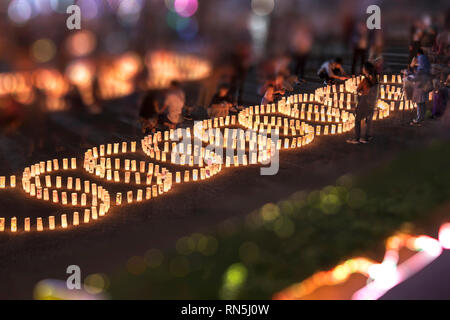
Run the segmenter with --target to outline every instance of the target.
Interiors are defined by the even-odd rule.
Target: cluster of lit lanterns
[[[357,273],[362,275],[368,279],[367,284],[358,290],[353,294],[352,299],[357,300],[372,300],[377,299],[390,289],[404,280],[436,259],[442,253],[443,249],[450,249],[450,223],[445,223],[440,227],[438,240],[426,235],[415,236],[405,233],[398,233],[387,239],[385,247],[385,253],[382,263],[364,257],[360,257],[349,259],[328,271],[321,271],[316,273],[312,276],[298,284],[296,284],[274,295],[274,299],[287,300],[293,300],[304,299],[309,295],[313,293],[320,288],[338,285],[346,282],[351,275]],[[403,247],[416,254],[400,264],[400,251]]]
[[[144,59],[132,52],[125,53],[115,58],[102,60],[97,63],[88,59],[75,60],[68,65],[64,73],[52,68],[42,68],[29,72],[22,72],[0,73],[0,97],[10,95],[21,104],[30,105],[36,101],[36,89],[41,90],[45,99],[44,104],[48,111],[62,111],[67,109],[68,105],[65,98],[70,89],[71,85],[77,89],[85,105],[90,106],[96,103],[96,98],[103,100],[117,99],[131,94],[136,91],[136,79],[145,66],[148,71],[148,77],[145,82],[145,88],[150,89],[160,89],[167,88],[171,81],[196,81],[207,77],[211,71],[211,65],[209,61],[192,55],[183,54],[160,50],[149,52]],[[97,89],[94,81],[98,81]]]
[[[357,97],[355,90],[362,77],[353,77],[341,85],[329,85],[310,94],[292,95],[273,104],[247,107],[236,115],[198,121],[191,129],[173,129],[146,136],[140,141],[112,143],[91,148],[85,152],[82,167],[89,174],[104,184],[117,184],[130,187],[126,194],[119,192],[113,195],[102,185],[76,177],[77,159],[54,159],[32,165],[24,169],[21,180],[22,188],[28,196],[63,206],[64,210],[58,215],[37,218],[33,221],[28,217],[19,222],[16,217],[0,217],[0,231],[12,233],[64,229],[95,221],[107,214],[111,208],[150,200],[170,191],[175,184],[195,182],[211,178],[227,167],[258,165],[270,163],[277,151],[284,149],[295,149],[307,146],[316,136],[341,134],[354,128],[354,116],[351,110],[355,108]],[[384,76],[380,81],[380,99],[373,119],[383,119],[396,110],[409,110],[415,107],[411,101],[405,100],[401,92],[402,78]],[[0,177],[0,189],[16,187],[16,176]],[[138,155],[152,161],[136,161]]]

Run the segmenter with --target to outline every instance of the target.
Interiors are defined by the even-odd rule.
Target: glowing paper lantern
[[[85,209],[84,212],[84,223],[89,223],[90,219],[90,211],[89,209]]]
[[[11,232],[17,232],[17,219],[16,217],[12,217],[11,220]]]
[[[40,217],[37,218],[37,223],[36,225],[37,231],[41,232],[42,230],[43,232],[43,225],[42,218]]]
[[[55,228],[55,217],[53,216],[49,216],[49,228],[50,230],[54,230]]]
[[[25,232],[29,232],[30,230],[30,219],[28,216],[26,219],[25,217],[24,224],[24,230]]]
[[[16,186],[16,177],[17,176],[14,175],[10,176],[10,186],[13,188],[17,187]]]
[[[66,229],[68,225],[67,222],[67,216],[66,214],[62,214],[61,217],[61,227],[65,229],[65,227]]]
[[[79,214],[78,212],[74,212],[73,215],[73,224],[74,226],[78,226],[79,224]]]

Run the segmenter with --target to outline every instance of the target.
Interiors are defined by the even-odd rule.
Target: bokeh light
[[[80,6],[81,12],[81,18],[87,20],[91,20],[97,17],[99,13],[99,9],[98,4],[96,0],[79,0],[76,4]]]
[[[441,243],[442,247],[446,249],[450,249],[450,223],[446,223],[442,225],[439,231],[439,242]]]
[[[47,62],[51,60],[55,57],[56,51],[56,47],[53,41],[49,39],[43,38],[45,39],[40,39],[34,42],[31,48],[31,54],[34,60],[42,63]]]
[[[59,13],[63,13],[65,14],[68,6],[75,4],[75,1],[73,0],[50,0],[50,5],[52,10]]]
[[[84,282],[84,289],[90,294],[95,294],[93,295],[99,294],[103,292],[107,289],[108,285],[108,280],[106,276],[102,274],[92,274],[88,276],[87,276]]]
[[[118,10],[117,9],[117,14],[123,24],[130,25],[131,23],[131,25],[135,24],[138,20],[140,16],[140,12],[142,7],[142,0],[123,0],[120,4]]]
[[[270,14],[273,10],[275,6],[275,4],[274,0],[252,0],[251,5],[253,13],[259,16],[265,16]]]
[[[27,0],[12,0],[8,7],[8,15],[11,20],[17,24],[23,24],[25,23],[31,18],[32,14],[32,9]]]
[[[68,38],[66,44],[67,49],[71,55],[78,57],[84,56],[90,53],[96,48],[97,42],[95,34],[88,30],[83,30],[75,33]]]
[[[180,16],[185,17],[190,17],[195,14],[198,8],[198,1],[196,0],[175,0],[173,5],[175,10]]]
[[[145,271],[146,267],[146,264],[144,258],[139,256],[135,256],[131,258],[130,258],[127,263],[127,269],[130,274],[137,275],[141,274]]]

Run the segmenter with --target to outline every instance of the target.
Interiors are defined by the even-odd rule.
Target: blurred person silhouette
[[[433,83],[433,99],[432,118],[434,119],[439,117],[443,115],[444,114],[448,99],[448,91],[441,82],[440,80],[434,78]]]
[[[370,46],[369,52],[369,56],[368,61],[374,65],[376,74],[381,74],[383,70],[384,66],[384,61],[383,52],[384,42],[383,35],[381,31],[382,30],[376,30],[374,33],[374,39]]]
[[[317,73],[320,79],[324,80],[324,85],[333,84],[337,80],[345,81],[348,77],[342,67],[343,61],[341,57],[337,57],[337,58],[325,61],[320,67]]]
[[[419,48],[416,55],[415,59],[413,59],[410,65],[414,73],[414,74],[418,75],[421,74],[426,75],[430,75],[431,71],[431,65],[427,56],[422,48]]]
[[[185,103],[185,94],[181,87],[180,83],[174,79],[170,85],[170,86],[165,95],[165,99],[162,108],[160,109],[160,113],[165,113],[163,124],[170,128],[175,128],[183,122],[183,118],[182,114]]]
[[[233,98],[230,91],[230,86],[227,84],[221,84],[218,89],[218,91],[213,97],[210,105],[208,111],[209,117],[213,118],[218,117],[224,117],[228,116],[230,111],[233,107]]]
[[[158,124],[160,113],[159,103],[157,93],[153,90],[148,90],[144,95],[140,103],[139,117],[139,121],[141,125],[141,129],[144,134],[149,133],[153,133],[156,131]]]
[[[351,72],[353,75],[356,74],[356,67],[359,59],[361,70],[363,65],[366,60],[367,55],[367,51],[369,47],[369,31],[364,21],[359,21],[356,26],[352,36],[352,42],[353,54]]]
[[[413,87],[412,102],[417,104],[417,117],[410,122],[411,125],[416,125],[420,126],[425,119],[426,112],[427,92],[429,91],[427,87],[427,83],[429,82],[429,78],[426,74],[418,73],[412,80]]]
[[[410,30],[409,43],[409,63],[411,63],[413,59],[417,54],[417,52],[420,48],[421,44],[421,42],[424,32],[424,27],[421,19],[416,19],[411,26]]]
[[[231,80],[231,90],[236,98],[237,103],[240,105],[243,103],[242,98],[244,86],[250,64],[251,54],[251,46],[249,41],[240,41],[233,50],[231,54],[231,62],[233,70],[233,76]]]
[[[266,85],[265,90],[263,97],[261,101],[261,105],[266,105],[274,103],[274,87],[273,83],[270,83]]]
[[[23,121],[23,117],[22,106],[16,101],[12,95],[9,94],[0,98],[0,128],[7,134],[16,131]]]
[[[358,101],[355,112],[355,135],[353,139],[347,140],[347,143],[353,144],[366,143],[370,142],[372,139],[371,133],[373,117],[377,101],[379,88],[374,65],[367,61],[363,66],[363,72],[364,78],[357,87]],[[361,139],[361,121],[365,120],[366,127],[365,132],[365,137]]]
[[[297,23],[294,28],[290,42],[290,48],[291,48],[294,67],[293,72],[298,78],[300,81],[304,80],[305,69],[308,58],[314,41],[314,37],[310,28],[304,23]]]
[[[420,45],[423,51],[429,56],[431,55],[433,46],[434,46],[437,34],[435,26],[433,25],[433,21],[431,16],[429,14],[425,14],[422,19],[423,25],[423,35],[421,39]]]

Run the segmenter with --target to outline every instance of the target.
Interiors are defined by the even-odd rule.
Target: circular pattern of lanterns
[[[56,204],[63,207],[60,214],[32,219],[27,217],[20,221],[15,217],[0,217],[0,232],[18,233],[71,228],[83,224],[91,223],[108,214],[111,208],[150,200],[170,191],[175,184],[201,181],[212,177],[228,167],[267,164],[278,150],[302,148],[321,135],[334,135],[347,132],[355,126],[353,111],[357,102],[356,88],[363,77],[354,77],[339,85],[330,85],[317,89],[314,93],[294,94],[273,104],[247,107],[235,115],[198,121],[191,128],[160,131],[142,138],[138,146],[136,141],[111,143],[88,149],[83,156],[82,168],[96,180],[101,180],[102,184],[80,179],[75,173],[80,164],[76,158],[53,159],[37,163],[25,168],[19,184],[27,196]],[[396,110],[412,110],[416,105],[403,97],[401,76],[393,75],[389,77],[385,74],[380,80],[380,97],[373,119],[383,119]],[[16,176],[1,176],[0,189],[17,188]],[[119,192],[112,194],[103,184],[115,184],[130,187],[126,194]],[[0,89],[4,86],[0,76]],[[151,161],[135,160],[139,157]]]

